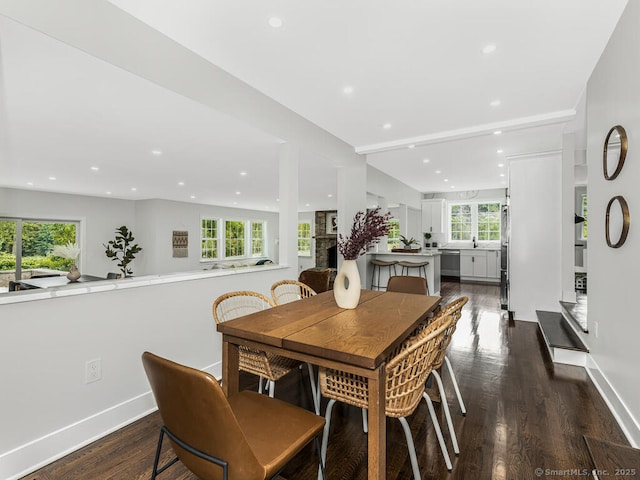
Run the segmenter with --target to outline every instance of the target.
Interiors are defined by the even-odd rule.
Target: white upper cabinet
[[[422,200],[422,231],[424,232],[440,234],[444,233],[444,222],[446,217],[445,212],[445,199],[433,199],[431,200]]]

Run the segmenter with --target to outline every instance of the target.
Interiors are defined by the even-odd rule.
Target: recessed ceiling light
[[[488,44],[482,48],[482,52],[486,54],[488,54],[493,53],[496,49],[497,48],[495,44]]]
[[[191,200],[192,199],[195,199],[197,197],[194,195],[190,195]]]
[[[500,105],[501,103],[502,102],[498,99],[491,101],[490,104],[491,107],[496,107]]]
[[[415,148],[415,144],[412,144],[408,146],[409,149],[413,149]]]
[[[498,135],[502,134],[502,131],[501,130],[497,130],[493,132],[494,135]]]
[[[430,162],[431,161],[427,158],[424,158],[423,160],[423,164],[424,162],[425,164]]]
[[[502,154],[503,152],[503,150],[502,149],[498,149],[497,152],[498,154]]]
[[[450,181],[446,178],[445,177],[444,182],[447,182]]]
[[[306,203],[305,206],[308,207],[311,205],[308,203]]]
[[[236,195],[240,195],[242,193],[240,191],[236,191],[235,193]]]
[[[454,189],[456,187],[452,185],[452,186],[449,187],[452,189]]]
[[[238,202],[235,201],[231,203],[234,205],[237,205]]]
[[[89,168],[93,171],[99,171],[99,167],[95,166],[93,166]]]
[[[345,86],[343,89],[343,93],[349,95],[353,93],[354,92],[354,88],[351,86]]]
[[[131,190],[132,191],[137,191],[137,188],[136,187],[132,187]]]
[[[436,174],[440,174],[442,172],[440,170],[436,170],[435,172]]]
[[[28,187],[29,186],[33,186],[34,185],[33,182],[27,182]]]
[[[181,181],[179,181],[178,184],[178,186],[184,186],[185,184],[185,182]]]
[[[155,156],[159,156],[162,155],[163,152],[162,151],[158,149],[155,149],[150,152]]]
[[[504,165],[503,163],[499,163],[497,166],[501,168],[505,166]]]
[[[106,193],[107,195],[111,195],[113,193],[111,191],[107,191]]]
[[[281,200],[278,198],[275,200],[278,202]]]
[[[391,129],[392,125],[391,123],[386,123],[382,125],[382,128],[385,129]]]
[[[283,23],[282,19],[278,18],[280,17],[273,16],[268,19],[268,24],[273,28],[278,28],[282,27]]]
[[[49,176],[48,179],[54,181],[56,180],[56,177],[54,176]]]
[[[503,173],[502,173],[498,176],[503,177],[506,175]]]
[[[247,174],[247,172],[245,171],[243,171],[241,172],[240,173],[241,176],[246,176]]]
[[[328,198],[332,198],[334,196],[332,194],[328,194]]]

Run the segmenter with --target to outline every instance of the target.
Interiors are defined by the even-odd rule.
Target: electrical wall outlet
[[[101,380],[102,376],[101,365],[101,358],[90,360],[86,362],[85,371],[85,383],[91,383],[96,381]]]

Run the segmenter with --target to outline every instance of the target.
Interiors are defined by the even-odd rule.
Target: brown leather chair
[[[227,399],[216,379],[208,373],[178,364],[148,352],[142,354],[142,361],[163,422],[157,448],[151,480],[179,460],[192,472],[203,480],[263,480],[275,478],[289,461],[313,439],[319,448],[318,436],[322,431],[325,423],[324,419],[299,407],[254,392],[242,391]],[[163,439],[165,434],[169,437],[171,445],[177,458],[158,468]]]
[[[389,278],[387,286],[387,292],[395,292],[417,294],[428,295],[428,288],[426,279],[422,277],[410,276],[393,276]]]
[[[298,280],[308,286],[317,293],[325,292],[329,290],[330,279],[331,275],[331,269],[308,269],[301,272]]]

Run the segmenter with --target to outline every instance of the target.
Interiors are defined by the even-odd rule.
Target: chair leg
[[[263,377],[259,377],[258,386],[258,392],[259,394],[263,394]]]
[[[320,415],[320,405],[318,391],[314,373],[313,364],[307,363],[312,394],[312,399],[314,404],[314,408],[316,415]]]
[[[422,394],[427,404],[432,421],[436,434],[445,462],[448,471],[452,471],[452,466],[450,458],[448,452],[437,417],[436,416],[432,400],[426,392]]]
[[[326,469],[326,456],[328,441],[328,437],[330,426],[332,411],[334,404],[335,406],[336,399],[330,399],[327,405],[325,415],[325,426],[323,432],[321,452],[321,463]],[[318,476],[318,480],[322,480],[321,473],[322,475],[321,469],[319,466]]]
[[[457,380],[451,365],[450,361],[445,354],[445,362],[447,366],[453,385],[463,416],[466,416],[466,408],[464,403],[462,397]]]
[[[269,389],[269,397],[274,398],[275,388],[275,382],[270,380],[268,381]]]
[[[368,410],[362,408],[362,419],[363,431],[366,435],[368,432]]]
[[[418,467],[414,444],[412,436],[407,420],[403,417],[399,417],[398,419],[402,425],[405,435],[409,452],[410,459],[413,473],[414,480],[421,480],[420,472]]]
[[[436,370],[432,370],[432,373],[437,382],[440,393],[441,400],[441,404],[444,411],[452,442],[454,452],[457,456],[460,452],[456,435],[454,429],[448,404],[442,380],[439,374]]]
[[[315,440],[316,447],[319,458],[319,467],[322,474],[322,480],[326,480],[326,473],[324,463],[322,458],[320,441],[318,437],[316,437]]]

